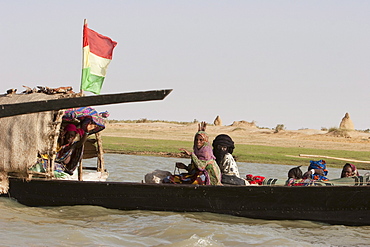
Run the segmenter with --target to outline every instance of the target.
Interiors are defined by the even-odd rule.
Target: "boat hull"
[[[225,214],[259,219],[274,220],[305,220],[318,221],[333,224],[356,225],[370,225],[370,186],[326,186],[298,187],[276,186],[209,186],[135,183],[119,182],[100,182],[78,181],[48,180],[36,180],[26,181],[15,178],[10,178],[10,188],[7,196],[16,199],[19,203],[29,206],[56,206],[95,205],[113,209],[128,210],[143,210],[189,212],[207,212]]]

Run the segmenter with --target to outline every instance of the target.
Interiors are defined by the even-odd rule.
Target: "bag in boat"
[[[171,172],[167,171],[160,170],[156,169],[156,170],[150,173],[147,173],[144,178],[145,178],[145,183],[162,183],[164,178],[165,178],[172,175]]]

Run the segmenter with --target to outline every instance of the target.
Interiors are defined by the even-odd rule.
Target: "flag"
[[[83,30],[83,65],[81,83],[81,90],[92,92],[96,94],[100,94],[101,88],[106,75],[107,68],[112,59],[113,50],[117,43],[108,37],[102,35],[87,27],[87,23],[85,23]]]

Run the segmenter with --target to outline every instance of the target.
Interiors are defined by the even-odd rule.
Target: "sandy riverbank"
[[[260,145],[286,147],[300,147],[320,149],[344,150],[355,151],[370,151],[370,133],[366,133],[357,131],[348,131],[346,137],[337,135],[326,131],[310,129],[294,130],[284,130],[274,134],[274,130],[257,128],[246,125],[240,125],[236,126],[207,126],[207,132],[210,137],[211,142],[215,136],[222,133],[230,135],[233,139],[236,145],[241,144]],[[151,123],[111,123],[106,125],[106,130],[102,132],[102,136],[113,136],[155,139],[193,141],[194,134],[197,130],[197,124],[182,124],[157,122]]]

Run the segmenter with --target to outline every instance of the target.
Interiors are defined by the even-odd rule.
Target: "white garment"
[[[228,153],[227,153],[219,165],[220,169],[222,174],[229,175],[234,175],[239,178],[240,178],[239,172],[238,169],[236,162],[233,157],[232,154]]]

